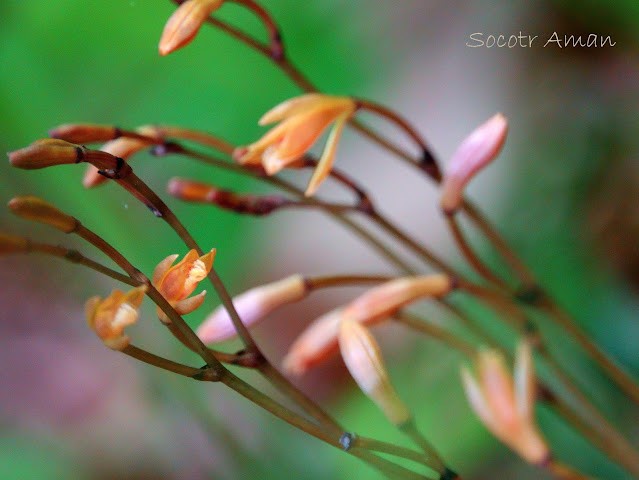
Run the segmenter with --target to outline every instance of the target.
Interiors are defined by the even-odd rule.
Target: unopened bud
[[[212,204],[224,209],[240,213],[254,215],[265,215],[270,213],[274,210],[290,203],[285,197],[275,195],[267,196],[245,195],[239,194],[226,190],[222,190],[209,185],[184,179],[174,178],[169,183],[167,189],[170,195],[185,201]]]
[[[222,5],[224,0],[187,0],[179,6],[167,22],[163,31],[159,45],[159,51],[160,55],[166,55],[189,44],[194,38],[209,16]]]
[[[257,287],[247,291],[233,299],[233,303],[243,323],[248,327],[255,325],[273,311],[280,307],[300,300],[305,297],[307,290],[303,277],[299,275],[294,275],[282,280]],[[235,337],[237,333],[230,317],[224,306],[220,306],[207,318],[197,330],[198,337],[205,343],[216,343]]]
[[[498,113],[476,129],[461,143],[450,161],[442,182],[442,192],[440,202],[442,210],[448,214],[453,214],[462,205],[465,186],[480,170],[492,162],[500,152],[506,137],[508,129],[508,121],[502,114]]]
[[[24,169],[39,169],[57,165],[80,163],[83,153],[83,147],[58,139],[41,139],[34,142],[29,146],[19,150],[8,153],[9,160],[12,166]]]
[[[8,207],[14,214],[25,219],[46,224],[51,226],[66,233],[70,233],[76,230],[79,223],[75,218],[64,213],[53,205],[37,197],[31,196],[18,196],[9,201]]]
[[[478,378],[476,379],[467,368],[462,368],[462,380],[470,405],[482,422],[496,437],[530,463],[537,465],[544,462],[550,456],[550,450],[543,436],[538,429],[534,417],[534,409],[536,389],[531,345],[524,341],[518,346],[514,377],[508,370],[502,357],[497,351],[487,350],[481,352],[477,361]]]
[[[396,425],[405,424],[410,418],[410,412],[401,400],[390,381],[387,371],[384,365],[379,347],[373,336],[363,325],[351,320],[346,320],[341,323],[339,330],[339,345],[342,357],[351,375],[364,393],[373,400],[391,422]]]
[[[426,276],[401,278],[387,282],[366,292],[344,307],[332,311],[315,320],[296,340],[290,348],[283,362],[284,369],[289,373],[295,375],[301,375],[314,366],[337,352],[339,324],[344,320],[351,320],[369,326],[385,320],[394,314],[397,310],[410,303],[424,297],[441,297],[453,290],[454,284],[449,276],[441,274],[435,274]]]
[[[76,144],[84,144],[100,142],[105,142],[119,137],[119,131],[116,127],[112,126],[85,124],[63,124],[47,132],[51,138],[64,140]]]
[[[344,316],[369,325],[385,319],[404,306],[421,298],[428,297],[440,298],[449,293],[454,287],[453,280],[448,275],[440,274],[435,274],[426,276],[406,277],[392,280],[367,291],[344,308]]]
[[[6,234],[0,233],[0,256],[4,255],[8,255],[16,253],[23,253],[28,251],[29,247],[29,242],[26,238]]]

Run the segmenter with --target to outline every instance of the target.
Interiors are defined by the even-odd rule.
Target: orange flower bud
[[[506,137],[508,128],[507,119],[501,114],[496,114],[472,132],[460,145],[450,161],[442,182],[441,208],[448,214],[454,213],[462,204],[465,185],[483,168],[493,161],[500,152]]]
[[[129,337],[124,335],[124,329],[128,326],[134,324],[138,318],[138,310],[143,300],[147,287],[142,286],[132,290],[126,294],[119,290],[114,290],[110,296],[103,300],[98,296],[93,297],[86,302],[85,311],[88,324],[109,348],[116,350],[122,350],[131,343]]]
[[[64,213],[54,206],[37,197],[31,196],[21,196],[13,198],[9,203],[8,207],[14,214],[25,219],[46,224],[51,226],[66,233],[71,233],[77,228],[78,222],[75,218]]]
[[[518,345],[515,367],[514,379],[506,367],[503,358],[495,351],[488,350],[480,352],[478,363],[479,380],[477,381],[466,368],[462,368],[462,378],[464,387],[471,406],[485,426],[501,441],[512,449],[528,462],[537,465],[542,463],[550,456],[550,450],[538,429],[534,417],[535,389],[534,369],[531,346],[526,340]]]
[[[62,140],[54,139],[41,139],[34,142],[29,146],[19,150],[8,153],[9,160],[12,166],[24,169],[39,169],[57,165],[70,164],[78,163],[82,157],[83,147]]]
[[[113,126],[109,126],[88,124],[63,124],[47,132],[51,138],[59,139],[76,144],[83,144],[109,141],[119,136],[119,132],[117,128]]]
[[[0,255],[8,255],[16,253],[23,253],[28,251],[29,247],[29,242],[26,238],[6,234],[0,233]]]
[[[276,122],[281,122],[269,131],[258,141],[246,147],[239,147],[233,155],[240,164],[261,164],[269,175],[273,175],[282,169],[292,165],[307,152],[330,125],[334,124],[321,157],[306,190],[307,197],[313,195],[321,183],[330,172],[333,163],[338,142],[344,126],[357,109],[356,103],[349,97],[337,97],[314,93],[300,96],[284,102],[270,110],[260,119],[259,124],[264,125]]]
[[[284,370],[293,375],[301,375],[317,364],[334,354],[337,350],[339,325],[341,321],[347,319],[369,326],[376,324],[387,319],[404,306],[423,297],[442,297],[451,291],[454,285],[451,278],[442,274],[435,274],[426,276],[402,278],[390,281],[369,290],[344,307],[332,311],[322,316],[316,320],[298,337],[290,348],[283,362]]]
[[[164,56],[189,44],[194,38],[209,16],[216,10],[222,6],[224,0],[188,0],[181,4],[169,19],[164,28],[159,45],[159,51],[160,55]]]
[[[282,280],[257,287],[247,291],[233,299],[233,303],[243,323],[248,327],[255,325],[273,311],[284,305],[298,301],[305,297],[307,290],[303,277],[299,275],[294,275]],[[204,321],[197,330],[197,334],[204,343],[214,343],[227,340],[237,335],[234,325],[226,309],[221,305]]]
[[[371,333],[363,325],[351,320],[345,320],[340,324],[339,333],[339,345],[342,357],[350,373],[362,391],[375,402],[390,421],[396,425],[405,424],[410,418],[410,412],[401,400],[390,381],[387,371],[384,365],[379,347]]]
[[[201,306],[204,300],[205,291],[194,297],[186,298],[191,295],[199,283],[206,278],[212,268],[216,250],[212,249],[209,253],[199,257],[196,251],[192,249],[179,263],[172,265],[179,255],[172,255],[165,258],[155,269],[152,281],[153,285],[176,310],[179,314],[184,315],[190,313]],[[171,322],[158,306],[158,315],[165,324]]]

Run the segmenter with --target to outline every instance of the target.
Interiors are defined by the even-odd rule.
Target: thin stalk
[[[48,255],[65,260],[74,264],[80,264],[108,277],[134,287],[139,286],[139,282],[121,273],[107,267],[86,257],[76,250],[67,248],[62,246],[58,246],[28,241],[27,246],[27,250],[21,253],[38,253]]]
[[[509,289],[508,285],[500,278],[491,271],[478,256],[470,245],[462,231],[457,220],[455,215],[446,215],[447,224],[454,238],[456,244],[461,253],[471,266],[481,277],[503,290],[508,291]]]
[[[281,35],[278,28],[269,13],[257,3],[252,0],[229,0],[242,5],[251,11],[259,18],[266,28],[269,38],[269,45],[270,57],[276,59],[284,58],[284,48],[282,42]]]
[[[635,404],[639,405],[639,387],[637,384],[637,380],[632,377],[620,366],[597,346],[581,329],[576,323],[557,306],[549,301],[545,300],[543,304],[543,308],[551,317],[554,321],[571,333],[577,342],[588,354],[596,363],[600,368],[608,374],[628,397],[632,399]]]
[[[389,220],[378,212],[375,211],[367,216],[373,220],[373,221],[397,239],[403,244],[415,252],[438,270],[453,277],[458,277],[459,275],[454,269],[445,262],[419,243],[403,232]]]
[[[288,392],[292,400],[300,406],[307,413],[335,436],[339,437],[344,431],[343,427],[331,416],[327,413],[299,389],[296,387],[271,364],[267,362],[265,362],[257,368],[278,390]]]
[[[433,468],[428,462],[423,453],[407,448],[365,437],[356,436],[353,440],[352,447],[359,448],[400,457],[423,465],[430,468]]]
[[[543,468],[553,475],[556,479],[561,480],[592,480],[592,477],[583,474],[577,471],[562,462],[552,459],[544,465]]]
[[[608,421],[582,392],[569,375],[564,372],[556,361],[546,350],[542,348],[540,354],[554,373],[572,396],[578,401],[578,405],[585,411],[583,416],[596,432],[598,437],[602,439],[601,444],[604,447],[602,451],[612,458],[629,468],[636,474],[639,473],[639,455],[631,443],[619,432],[617,428]]]
[[[419,147],[422,156],[419,162],[410,161],[410,163],[418,166],[420,170],[424,171],[437,183],[441,181],[441,172],[434,157],[431,152],[426,142],[415,128],[410,125],[405,119],[392,110],[379,104],[367,100],[359,99],[355,99],[359,108],[372,112],[388,120],[396,125],[407,133]],[[379,135],[372,136],[368,135],[371,139],[375,139]]]
[[[405,311],[401,311],[394,316],[395,320],[404,325],[429,337],[436,339],[455,350],[459,352],[471,360],[476,356],[477,350],[474,346],[461,338],[423,320]]]
[[[506,261],[522,283],[522,287],[526,289],[535,288],[537,283],[532,274],[526,266],[518,257],[501,235],[487,219],[477,207],[468,200],[464,200],[462,207],[463,211],[473,222],[484,236],[491,242],[498,252]]]
[[[205,380],[206,369],[195,368],[178,363],[156,355],[130,344],[121,351],[123,353],[144,363],[179,375],[199,380]]]
[[[432,444],[429,442],[419,430],[416,425],[414,419],[411,419],[399,426],[399,429],[418,446],[424,451],[434,469],[442,476],[448,468],[439,454]]]
[[[331,276],[325,276],[305,277],[304,282],[309,292],[320,289],[333,287],[354,286],[383,283],[392,280],[394,277],[386,276],[347,275],[333,275]]]
[[[339,438],[281,405],[229,372],[225,372],[221,379],[224,384],[251,401],[284,421],[336,448],[342,449]],[[405,478],[411,480],[423,479],[424,477],[382,458],[378,457],[369,451],[354,448],[346,450],[349,454],[353,455],[365,461],[376,468],[390,478]]]
[[[275,186],[300,198],[305,198],[302,190],[284,180],[274,177],[267,176],[256,169],[250,169],[215,158],[205,154],[194,151],[178,145],[174,145],[170,153],[178,153],[198,160],[216,167],[242,175],[249,175],[256,179]],[[350,219],[336,212],[326,211],[334,220],[350,229],[366,242],[372,246],[379,254],[402,271],[408,274],[414,274],[415,270],[379,240],[375,238],[372,234]],[[307,199],[312,202],[321,203],[315,198]]]

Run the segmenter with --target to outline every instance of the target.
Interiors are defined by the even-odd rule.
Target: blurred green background
[[[598,342],[633,372],[638,375],[639,304],[639,166],[638,161],[639,3],[629,0],[615,2],[555,0],[526,2],[374,0],[305,2],[263,0],[282,28],[290,57],[323,91],[370,97],[401,109],[422,128],[437,153],[446,158],[466,133],[498,109],[511,119],[511,135],[503,157],[470,192],[501,228],[540,279]],[[82,303],[93,294],[107,295],[113,284],[67,264],[40,257],[0,260],[2,345],[0,349],[0,477],[9,479],[174,478],[380,478],[377,474],[349,457],[308,438],[219,387],[192,383],[138,366],[105,350],[83,326]],[[11,151],[45,135],[49,128],[69,121],[134,126],[149,123],[175,124],[209,131],[240,145],[252,141],[261,133],[255,122],[269,107],[299,91],[265,59],[219,32],[205,27],[189,47],[162,59],[156,52],[159,35],[174,6],[170,1],[146,0],[20,2],[0,1],[0,151]],[[387,343],[392,378],[429,436],[466,478],[544,478],[497,444],[469,412],[458,381],[459,358],[437,344],[400,335]],[[17,194],[36,194],[56,204],[111,241],[147,273],[167,254],[185,253],[176,236],[112,184],[89,192],[82,187],[77,166],[30,172],[13,170],[0,163],[2,202]],[[203,246],[218,248],[217,267],[233,293],[297,269],[286,261],[302,255],[276,249],[304,220],[292,214],[273,224],[208,208],[170,203]],[[402,440],[347,378],[337,361],[302,385],[356,432],[392,441]],[[573,368],[607,414],[636,441],[639,436],[637,413],[563,334],[544,324],[544,329],[555,340],[551,347]],[[607,49],[469,49],[465,45],[471,32],[519,33],[610,34],[618,45]],[[171,176],[202,178],[236,190],[266,191],[254,182],[217,172],[187,159],[138,156],[135,171],[160,193]],[[548,412],[541,410],[540,421],[559,457],[599,478],[630,478]],[[135,329],[143,345],[195,363],[150,320]],[[84,245],[0,213],[1,231],[50,238],[99,258]],[[231,3],[215,14],[263,38],[259,23],[249,14]],[[259,329],[269,352],[278,359],[293,335]],[[339,161],[353,174],[361,173],[361,165],[344,157],[357,152],[362,140],[348,135]],[[414,203],[390,203],[419,227],[422,213]],[[466,301],[486,327],[512,341],[486,312]],[[312,318],[304,308],[282,314],[298,328]],[[328,239],[314,258],[345,248],[338,240]],[[317,314],[334,302],[328,293],[310,310]],[[374,181],[377,165],[372,159],[364,168]],[[448,240],[436,236],[435,248],[450,249]],[[476,238],[484,255],[497,263],[491,250]],[[447,322],[440,312],[423,308],[438,321]],[[218,305],[211,293],[202,312]],[[199,311],[188,318],[193,326],[205,315]],[[146,307],[146,319],[153,319],[153,308]]]

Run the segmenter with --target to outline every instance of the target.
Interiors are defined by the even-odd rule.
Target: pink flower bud
[[[282,280],[257,287],[247,291],[233,299],[233,303],[243,323],[248,327],[255,325],[273,311],[284,305],[298,301],[305,297],[307,290],[303,277],[299,275],[294,275]],[[204,343],[217,343],[235,337],[237,333],[230,317],[224,306],[220,306],[204,321],[197,330],[197,334]]]
[[[454,213],[462,204],[465,186],[479,171],[494,160],[500,152],[506,137],[508,128],[508,121],[502,114],[498,113],[474,130],[460,145],[453,156],[445,172],[442,184],[442,192],[440,202],[441,207],[447,215]]]

